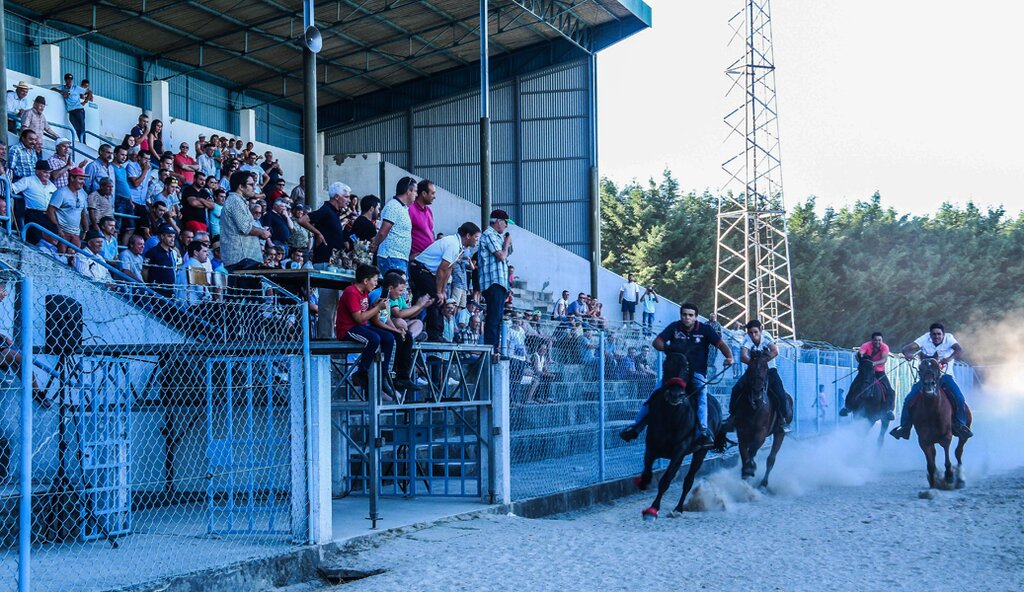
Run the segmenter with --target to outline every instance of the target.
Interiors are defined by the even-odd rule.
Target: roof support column
[[[48,44],[41,44],[39,47],[39,69],[40,75],[39,79],[40,85],[46,87],[63,85],[63,81],[61,73],[60,50],[59,46]]]
[[[317,174],[319,156],[318,151],[317,126],[316,54],[307,46],[303,46],[303,67],[304,71],[303,84],[303,136],[302,140],[304,160],[304,187],[306,203],[310,206],[316,206],[319,202],[319,190],[323,185],[323,181],[318,179]],[[311,27],[314,22],[314,5],[313,0],[304,0],[304,29]]]
[[[491,157],[489,107],[489,85],[488,16],[488,0],[480,0],[479,18],[480,22],[480,66],[481,70],[480,79],[481,112],[480,125],[480,168],[481,190],[480,202],[481,212],[481,229],[487,229],[491,208]]]
[[[590,171],[590,208],[591,212],[590,229],[590,268],[591,294],[599,294],[599,277],[602,260],[601,237],[601,208],[600,181],[598,165],[597,97],[597,68],[596,53],[591,53],[588,60],[589,90],[589,109]]]

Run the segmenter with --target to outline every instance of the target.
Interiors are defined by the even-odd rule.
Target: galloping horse
[[[917,433],[919,444],[925,455],[927,464],[929,486],[934,488],[938,484],[935,444],[941,445],[945,453],[945,466],[944,479],[945,485],[962,488],[965,484],[961,474],[963,451],[966,439],[959,437],[955,452],[958,470],[954,473],[951,462],[949,449],[952,438],[953,405],[939,382],[942,375],[942,369],[936,357],[922,357],[919,366],[920,379],[922,386],[921,394],[917,398],[911,411],[912,424]],[[970,427],[972,420],[972,413],[968,405],[966,412],[966,425]]]
[[[649,420],[645,443],[644,467],[641,476],[634,481],[641,490],[646,490],[653,478],[653,463],[657,458],[669,459],[669,465],[658,483],[658,493],[651,506],[641,512],[644,520],[657,519],[663,497],[677,473],[685,457],[692,453],[691,463],[684,480],[683,491],[675,510],[682,513],[685,499],[692,487],[695,476],[700,469],[709,450],[697,447],[697,390],[692,384],[692,377],[686,357],[681,354],[668,354],[663,365],[663,375],[670,378],[661,387],[654,391],[648,401],[649,411]],[[721,409],[716,399],[708,395],[708,428],[717,435],[721,427]]]
[[[773,406],[768,395],[768,356],[753,350],[750,354],[750,363],[742,379],[745,383],[745,389],[739,390],[734,422],[742,465],[742,477],[746,479],[755,477],[756,468],[755,457],[768,435],[774,436],[767,462],[766,472],[760,484],[760,488],[767,488],[769,476],[785,436],[781,415]]]
[[[854,415],[868,421],[868,430],[877,422],[881,422],[881,428],[878,439],[878,446],[881,447],[890,422],[888,413],[889,409],[886,390],[880,380],[874,377],[874,362],[866,356],[862,356],[859,361],[857,375],[850,387],[849,403],[857,402],[856,409]]]

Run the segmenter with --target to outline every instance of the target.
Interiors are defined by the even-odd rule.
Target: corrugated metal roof
[[[178,63],[179,69],[198,68],[238,85],[234,90],[259,90],[299,104],[302,100],[301,73],[302,0],[146,0],[21,0],[16,3],[40,23],[62,24],[87,30],[136,47],[149,55]],[[316,6],[317,24],[324,37],[324,49],[318,57],[319,104],[324,105],[388,88],[478,61],[478,1],[470,0],[332,0]],[[492,54],[503,54],[564,35],[574,43],[591,42],[593,51],[650,25],[650,10],[641,0],[591,0],[587,2],[490,0],[489,30]],[[574,36],[581,29],[591,34],[581,38]],[[537,5],[550,4],[550,11],[538,10]],[[559,30],[557,20],[570,23]],[[547,14],[550,22],[541,19],[537,14]]]

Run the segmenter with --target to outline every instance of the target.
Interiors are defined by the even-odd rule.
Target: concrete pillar
[[[493,488],[495,495],[494,503],[501,504],[511,504],[511,457],[510,434],[510,395],[511,391],[510,370],[510,363],[506,360],[492,366],[492,377],[491,381],[492,389],[492,404],[491,423],[493,438],[495,468],[493,473],[495,482]]]
[[[310,544],[328,544],[333,538],[332,491],[332,466],[331,381],[332,371],[329,356],[311,356],[311,375],[308,379],[311,385],[311,400],[307,402],[310,409],[310,425],[307,433],[311,441],[311,461],[308,469],[309,473]],[[342,463],[345,458],[339,458],[337,462]]]
[[[151,108],[150,113],[151,119],[160,119],[164,124],[165,148],[171,146],[171,143],[167,141],[169,129],[168,128],[170,116],[169,93],[169,83],[164,80],[154,80],[150,82],[151,90]]]
[[[44,44],[39,46],[39,58],[40,86],[50,87],[51,86],[58,86],[63,84],[60,59],[60,48],[56,45]]]
[[[243,109],[239,111],[239,135],[244,142],[252,141],[256,143],[256,114],[254,109]]]

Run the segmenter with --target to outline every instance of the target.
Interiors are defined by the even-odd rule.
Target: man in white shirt
[[[793,408],[776,367],[775,359],[779,354],[778,347],[770,334],[763,330],[762,322],[755,319],[747,323],[745,336],[741,348],[740,360],[749,368],[754,358],[754,354],[761,356],[766,356],[768,360],[767,391],[773,406],[780,414],[783,424],[783,429],[788,432],[793,418]],[[739,399],[749,387],[750,375],[746,371],[739,381],[733,386],[730,401],[730,419],[734,416]],[[729,421],[726,428],[731,428],[733,422]]]
[[[32,223],[47,227],[49,221],[47,213],[51,198],[57,190],[56,186],[50,181],[50,165],[46,160],[36,161],[35,168],[35,175],[22,177],[12,185],[12,193],[21,194],[24,198],[25,209],[24,216],[25,224]],[[38,240],[39,232],[32,228],[26,238],[30,244],[35,244]]]
[[[971,438],[973,434],[966,424],[966,403],[963,393],[955,381],[953,371],[955,361],[960,359],[964,354],[964,350],[953,335],[945,332],[944,326],[940,323],[933,323],[928,332],[914,341],[903,346],[902,353],[909,362],[919,353],[923,357],[935,357],[944,371],[939,383],[941,388],[951,399],[954,409],[952,432],[959,438]],[[901,415],[901,425],[893,429],[890,434],[897,439],[903,438],[909,439],[911,427],[910,411],[914,402],[922,390],[922,384],[920,380],[913,385],[905,399]]]
[[[636,305],[640,297],[640,287],[634,280],[634,275],[631,273],[627,275],[627,282],[620,288],[619,301],[621,307],[623,318],[623,323],[634,323]]]
[[[102,233],[95,230],[90,230],[86,235],[86,244],[89,255],[82,253],[78,253],[75,258],[74,265],[76,270],[91,279],[103,282],[111,282],[112,278],[109,271],[102,263],[103,258],[101,252],[104,241]]]
[[[27,97],[30,87],[26,82],[22,81],[15,85],[13,91],[7,91],[6,96],[6,110],[9,115],[16,116],[19,122],[24,112],[31,108],[31,104]],[[14,123],[9,121],[8,131],[13,133],[17,130],[12,128]]]
[[[567,318],[567,312],[569,304],[569,290],[563,290],[560,299],[555,302],[554,309],[552,316],[552,320],[559,321],[565,321]]]
[[[435,299],[435,304],[427,309],[425,324],[429,342],[442,342],[445,328],[440,309],[447,302],[446,287],[451,277],[454,265],[464,249],[476,246],[480,238],[481,232],[480,227],[471,222],[465,222],[460,226],[456,235],[447,236],[433,243],[421,252],[412,263],[410,273],[415,297],[419,298],[423,295],[429,295]]]

